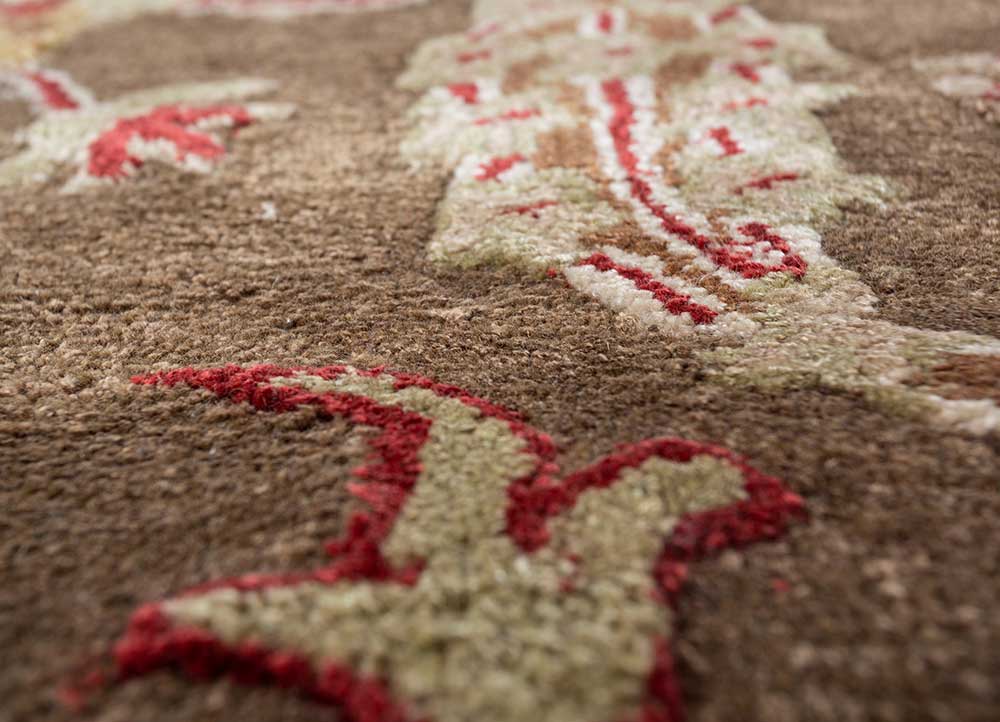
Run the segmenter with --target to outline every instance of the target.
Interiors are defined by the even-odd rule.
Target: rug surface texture
[[[1000,712],[1000,3],[989,0],[527,0],[0,0],[0,721],[205,722],[798,722],[996,722]]]

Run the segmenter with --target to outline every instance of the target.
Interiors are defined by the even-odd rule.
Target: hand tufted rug
[[[992,0],[757,0],[746,6],[715,0],[0,0],[0,720],[346,722],[996,721],[1000,707],[1000,260],[1000,6]]]

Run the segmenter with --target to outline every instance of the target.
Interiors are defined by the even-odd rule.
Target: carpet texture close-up
[[[0,722],[868,722],[994,722],[1000,718],[1000,6],[997,0],[300,0],[0,0]]]

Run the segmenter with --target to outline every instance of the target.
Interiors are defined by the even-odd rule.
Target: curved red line
[[[607,128],[613,141],[619,165],[624,169],[632,196],[656,217],[665,231],[676,236],[700,251],[714,263],[749,279],[762,277],[775,272],[788,272],[798,278],[805,274],[808,264],[787,246],[773,248],[783,253],[781,262],[767,264],[752,260],[750,252],[728,238],[712,239],[700,233],[691,225],[655,200],[652,187],[644,177],[639,167],[638,158],[632,150],[635,143],[632,130],[635,124],[635,108],[626,85],[621,79],[609,79],[602,84],[603,96],[614,112]],[[725,132],[722,137],[730,139],[732,146],[723,146],[727,153],[739,147]]]
[[[703,454],[725,461],[743,473],[747,500],[680,519],[652,571],[664,602],[675,605],[690,564],[725,549],[779,536],[793,520],[804,517],[804,503],[777,479],[758,472],[742,458],[721,447],[666,437],[623,446],[611,455],[558,481],[553,440],[526,424],[520,415],[453,387],[415,375],[376,370],[357,372],[372,377],[391,375],[396,390],[418,387],[478,409],[483,415],[507,422],[512,432],[527,442],[526,452],[538,459],[532,471],[509,486],[508,533],[528,554],[544,546],[548,539],[547,521],[573,507],[583,492],[612,486],[626,468],[635,468],[654,455],[683,463]],[[274,413],[287,412],[308,404],[319,408],[322,417],[345,416],[356,423],[381,428],[384,432],[371,442],[373,462],[355,472],[369,483],[352,491],[369,503],[369,512],[356,514],[345,537],[328,545],[335,562],[322,570],[295,575],[250,576],[189,590],[188,595],[223,586],[248,589],[307,581],[334,583],[351,578],[411,584],[420,577],[420,563],[394,570],[379,550],[420,471],[417,455],[433,420],[391,405],[381,405],[363,396],[331,393],[316,394],[294,386],[275,387],[267,382],[304,373],[332,380],[347,372],[347,367],[299,368],[229,366],[201,371],[188,368],[132,378],[137,385],[184,385],[211,390],[219,397]],[[321,703],[340,706],[355,722],[404,722],[410,719],[402,705],[391,698],[387,681],[360,677],[343,665],[331,664],[318,669],[301,656],[252,644],[229,645],[202,630],[173,626],[159,602],[138,609],[113,652],[114,670],[108,677],[92,672],[85,681],[64,691],[64,699],[75,702],[110,679],[121,681],[165,667],[177,668],[195,680],[228,677],[239,683],[276,686],[294,690]],[[668,641],[658,639],[656,660],[647,682],[648,699],[638,719],[644,722],[681,722],[684,712]]]
[[[518,152],[512,155],[501,157],[494,157],[480,165],[479,170],[475,176],[476,180],[483,182],[491,180],[499,180],[499,176],[510,169],[517,164],[526,161],[525,157]]]
[[[115,646],[113,654],[118,680],[127,680],[164,668],[176,668],[193,681],[210,681],[224,677],[243,685],[272,686],[293,691],[318,703],[342,708],[348,718],[362,722],[408,722],[413,719],[402,704],[395,700],[386,682],[377,678],[361,676],[345,665],[330,663],[318,668],[304,656],[272,649],[253,643],[229,644],[202,629],[174,627],[158,605],[151,605],[134,614],[127,636]]]
[[[695,325],[708,325],[713,324],[719,313],[693,300],[690,295],[679,292],[667,285],[656,280],[653,275],[640,268],[619,264],[604,253],[597,252],[575,264],[581,266],[591,266],[602,272],[611,271],[632,282],[637,289],[650,292],[667,312],[677,316],[688,313]]]
[[[729,156],[741,154],[743,150],[739,143],[733,138],[730,129],[726,127],[716,127],[709,130],[709,136],[719,144],[724,156]]]
[[[74,110],[80,108],[80,103],[59,81],[40,71],[25,73],[24,77],[36,86],[45,106],[52,110]]]
[[[795,172],[783,172],[769,175],[746,183],[735,190],[735,194],[742,195],[746,189],[772,190],[776,183],[791,182],[799,179],[800,175]]]

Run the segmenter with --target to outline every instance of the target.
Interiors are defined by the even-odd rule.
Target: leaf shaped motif
[[[553,441],[513,413],[455,388],[412,375],[338,367],[295,369],[229,367],[200,371],[186,369],[134,379],[144,385],[187,385],[272,414],[312,405],[322,418],[339,418],[379,430],[350,490],[361,505],[344,535],[328,544],[329,564],[309,571],[254,575],[212,582],[139,610],[115,650],[116,675],[123,680],[164,667],[178,668],[197,680],[227,675],[239,681],[293,688],[322,702],[341,706],[353,721],[415,720],[460,721],[676,719],[680,706],[670,661],[671,607],[691,562],[721,549],[776,537],[805,512],[801,499],[724,448],[670,437],[630,444],[578,472],[561,475]]]

